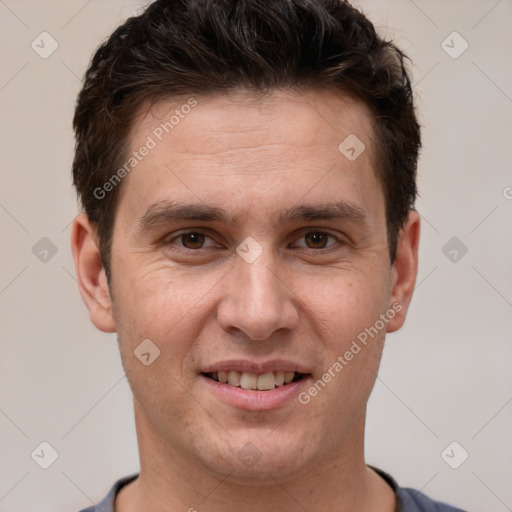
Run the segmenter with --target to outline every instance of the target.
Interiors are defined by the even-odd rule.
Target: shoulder
[[[81,510],[78,512],[115,512],[114,507],[115,499],[117,494],[123,486],[127,485],[134,480],[140,475],[137,474],[133,474],[122,478],[116,481],[107,494],[101,501],[94,505],[90,507]]]
[[[388,483],[395,493],[397,502],[396,512],[467,512],[459,508],[447,504],[443,502],[433,500],[418,490],[400,487],[391,475],[380,469],[371,465],[367,465],[383,478]]]
[[[399,512],[466,512],[461,509],[447,504],[443,502],[433,500],[421,492],[417,490],[409,488],[397,488],[397,499],[399,503]]]

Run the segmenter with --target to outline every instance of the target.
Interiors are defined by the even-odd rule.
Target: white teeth
[[[284,381],[286,384],[291,383],[294,377],[295,372],[285,372]]]
[[[226,383],[232,386],[250,390],[259,390],[263,391],[267,390],[271,390],[282,385],[291,383],[296,375],[294,371],[286,372],[282,371],[270,372],[258,375],[250,372],[226,371],[219,371],[217,372],[212,372],[211,378],[221,383]]]
[[[258,376],[257,381],[257,389],[260,390],[269,390],[274,389],[275,385],[275,379],[274,374],[273,372],[269,372]]]
[[[241,375],[240,380],[240,387],[247,390],[252,389],[256,389],[257,385],[257,378],[256,374],[243,372]]]
[[[230,371],[228,375],[228,384],[229,384],[236,387],[240,386],[240,379],[241,375],[240,372],[234,371]]]
[[[275,373],[275,385],[277,386],[281,386],[284,384],[285,378],[285,372],[281,371],[279,371]]]

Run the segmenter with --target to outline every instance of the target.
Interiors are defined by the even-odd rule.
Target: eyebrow
[[[216,206],[199,203],[178,203],[173,201],[163,200],[150,206],[139,220],[139,225],[142,230],[149,230],[178,221],[184,221],[219,222],[235,226],[239,226],[242,221],[247,218],[247,214],[234,213]],[[369,223],[367,210],[348,201],[340,201],[313,205],[301,205],[286,209],[279,210],[275,223],[280,224],[304,221],[327,220],[344,220],[367,227]]]

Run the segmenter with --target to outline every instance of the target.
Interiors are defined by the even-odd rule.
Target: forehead
[[[367,149],[372,150],[374,134],[372,116],[368,108],[362,101],[341,92],[330,89],[319,89],[306,92],[277,90],[264,94],[239,89],[223,93],[217,93],[206,96],[187,96],[143,105],[132,128],[130,139],[132,150],[136,148],[142,137],[150,133],[159,142],[179,146],[182,151],[190,153],[199,153],[209,149],[216,150],[228,149],[228,144],[234,148],[239,140],[246,144],[246,136],[249,132],[255,143],[272,140],[275,144],[284,143],[289,145],[294,141],[297,146],[319,144],[336,148],[347,135],[358,133],[360,138],[367,142]]]
[[[269,212],[274,205],[277,211],[307,198],[306,204],[321,198],[331,203],[344,198],[363,207],[378,207],[381,197],[374,170],[374,139],[371,113],[363,103],[336,91],[321,90],[302,93],[280,91],[259,95],[242,91],[225,94],[176,98],[159,102],[141,109],[131,132],[128,157],[145,146],[150,148],[124,180],[119,200],[141,217],[148,207],[170,199],[221,206],[253,212]]]

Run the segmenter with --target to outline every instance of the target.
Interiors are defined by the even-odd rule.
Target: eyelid
[[[203,228],[187,228],[171,234],[173,235],[164,237],[161,243],[162,246],[166,246],[171,244],[172,242],[186,234],[195,233],[203,235],[213,241],[214,241],[214,238],[208,234],[208,230]],[[178,244],[177,246],[182,250],[193,252],[197,252],[203,249],[207,249],[211,247],[202,247],[199,249],[190,249],[186,247],[182,246]]]
[[[311,233],[319,233],[329,236],[327,237],[333,238],[336,242],[340,243],[344,243],[342,239],[336,235],[333,234],[329,231],[322,229],[316,228],[309,228],[301,232],[297,239],[302,239],[306,234]],[[337,244],[332,244],[332,245],[322,248],[317,249],[311,248],[304,246],[300,247],[308,251],[319,252],[329,250]]]
[[[201,234],[213,241],[215,241],[214,237],[209,235],[209,230],[206,228],[188,228],[172,233],[172,236],[165,236],[161,242],[161,246],[171,245],[174,240],[178,239],[182,236],[191,233],[196,233]],[[293,235],[295,241],[299,240],[309,233],[322,233],[335,240],[339,244],[343,245],[347,243],[341,237],[334,234],[324,228],[317,228],[308,226],[296,231]],[[307,252],[319,253],[331,250],[337,244],[335,243],[324,248],[315,249],[304,246],[299,247]],[[177,244],[180,249],[189,252],[198,252],[205,249],[210,249],[213,247],[202,247],[198,249],[190,249],[181,245]]]

